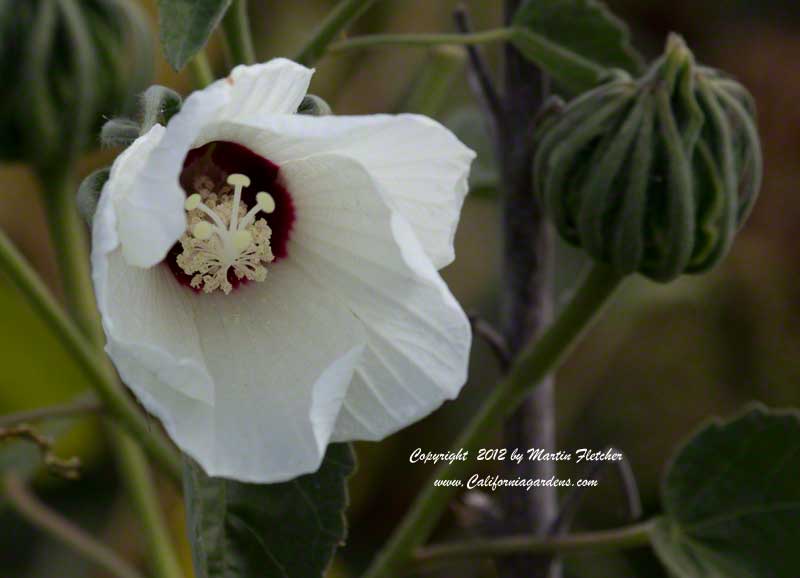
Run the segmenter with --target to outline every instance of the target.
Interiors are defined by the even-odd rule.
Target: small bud
[[[298,108],[298,114],[317,116],[326,116],[332,114],[332,110],[328,103],[318,96],[309,94],[304,97]]]
[[[110,174],[110,168],[106,167],[97,170],[93,172],[84,179],[80,185],[77,192],[77,204],[78,210],[86,222],[91,226],[102,189]]]
[[[145,135],[156,123],[166,125],[169,121],[171,117],[179,111],[182,105],[182,98],[178,93],[166,87],[158,85],[153,85],[146,90],[142,95],[140,104],[142,123],[140,132]]]
[[[102,126],[100,137],[101,143],[104,147],[111,148],[125,148],[128,146],[140,136],[140,129],[139,124],[132,120],[125,118],[116,118],[108,121]]]
[[[534,170],[536,188],[562,237],[600,261],[610,263],[621,275],[638,271],[656,281],[668,281],[681,274],[707,271],[727,254],[734,237],[754,203],[761,182],[762,159],[752,98],[742,85],[713,69],[696,65],[692,54],[679,36],[672,35],[663,56],[638,81],[621,76],[571,101],[560,115],[546,119],[540,128]]]

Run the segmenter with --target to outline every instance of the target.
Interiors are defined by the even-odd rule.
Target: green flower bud
[[[182,104],[182,99],[180,95],[172,89],[159,85],[153,85],[146,90],[142,95],[140,101],[140,113],[142,121],[140,130],[141,134],[145,134],[157,123],[165,126],[173,115],[180,111]]]
[[[140,135],[140,125],[136,121],[121,117],[112,119],[104,123],[101,129],[100,136],[101,143],[104,147],[113,148],[126,148],[136,140]]]
[[[298,114],[301,114],[313,116],[324,116],[332,114],[332,110],[329,104],[319,96],[309,94],[304,97],[298,108]]]
[[[745,87],[715,69],[696,65],[692,54],[678,35],[670,36],[664,55],[637,81],[623,75],[570,101],[562,113],[545,121],[540,128],[534,169],[535,185],[560,234],[567,242],[585,249],[594,259],[611,264],[622,275],[637,271],[657,281],[668,281],[683,273],[707,271],[726,254],[739,227],[746,218],[756,198],[762,175],[762,157],[755,121],[755,106]]]
[[[110,166],[95,170],[83,180],[78,189],[76,196],[76,202],[78,210],[80,214],[89,226],[91,226],[97,207],[102,189],[110,174]]]
[[[15,9],[0,11],[0,37],[4,38],[0,62],[0,159],[29,162],[40,172],[49,172],[71,161],[92,143],[104,117],[125,113],[134,103],[135,94],[142,90],[152,74],[152,38],[150,29],[138,6],[129,0],[29,0],[13,4]]]

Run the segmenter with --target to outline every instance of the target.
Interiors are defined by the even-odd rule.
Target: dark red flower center
[[[259,212],[257,218],[265,220],[271,232],[269,243],[275,262],[287,256],[288,243],[295,218],[295,210],[291,196],[279,180],[279,166],[240,144],[224,141],[215,141],[189,151],[185,159],[179,181],[187,196],[199,194],[205,200],[211,198],[228,198],[232,193],[232,188],[226,179],[233,174],[246,175],[250,184],[241,189],[241,204],[246,212],[257,206],[256,195],[261,192],[267,192],[274,200],[274,210],[270,212]],[[203,287],[192,283],[193,275],[188,274],[178,261],[185,248],[180,241],[172,247],[165,261],[180,283],[197,291]],[[228,282],[235,288],[248,281],[248,277],[243,277],[231,266],[227,272]]]

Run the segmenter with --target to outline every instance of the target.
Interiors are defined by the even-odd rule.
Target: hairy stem
[[[494,42],[511,42],[525,53],[525,58],[536,63],[543,70],[558,80],[573,93],[579,93],[595,86],[609,77],[609,70],[530,30],[518,27],[507,27],[466,34],[388,34],[366,35],[340,41],[331,45],[329,51],[334,52],[380,46],[392,46],[475,45]]]
[[[4,233],[0,231],[0,270],[24,296],[29,304],[58,337],[68,353],[72,356],[85,375],[89,384],[96,392],[113,418],[121,423],[163,467],[178,482],[181,478],[181,466],[177,455],[161,436],[154,432],[144,415],[125,393],[119,385],[103,357],[87,340],[55,300],[37,274],[16,249]]]
[[[339,41],[330,45],[329,52],[339,52],[348,50],[381,46],[422,46],[426,47],[440,45],[476,45],[495,42],[508,41],[513,37],[514,29],[510,28],[499,28],[490,30],[465,34],[386,34],[364,35]]]
[[[621,281],[620,277],[605,265],[596,265],[581,287],[559,317],[536,343],[527,344],[507,376],[488,397],[452,447],[474,452],[495,426],[502,422],[545,377],[558,367],[599,313]],[[451,500],[460,489],[453,486],[434,486],[436,479],[462,479],[471,472],[469,460],[440,465],[429,479],[404,519],[365,575],[365,578],[393,577],[399,574],[412,555],[414,550],[427,540]]]
[[[310,66],[320,59],[336,36],[340,33],[365,12],[377,0],[341,0],[314,32],[309,40],[297,56],[295,60],[305,65]]]
[[[87,533],[44,505],[30,493],[23,483],[12,473],[7,473],[3,480],[3,489],[9,504],[18,514],[37,527],[53,536],[101,568],[117,578],[143,578],[138,572],[117,556],[114,552],[95,540]]]
[[[45,193],[50,229],[54,244],[59,248],[59,262],[65,294],[71,306],[72,316],[83,330],[84,335],[94,347],[101,357],[101,363],[115,390],[124,395],[108,359],[101,355],[105,339],[95,303],[87,255],[88,251],[84,225],[78,214],[72,180],[67,178],[62,180],[54,180],[51,187]],[[149,550],[152,566],[157,578],[181,578],[181,572],[166,531],[146,459],[140,446],[114,424],[110,424],[111,439],[127,488],[140,516],[140,521]]]
[[[42,196],[51,238],[55,251],[64,295],[67,307],[79,329],[92,343],[103,343],[104,340],[96,307],[89,265],[87,240],[85,233],[85,223],[75,207],[75,193],[74,180],[70,174],[58,174],[43,177],[42,181],[47,192]]]
[[[188,63],[187,68],[192,79],[192,82],[196,88],[203,88],[214,82],[215,78],[207,56],[204,50],[200,50]]]
[[[475,540],[430,546],[418,549],[415,554],[415,560],[418,564],[425,565],[437,562],[485,557],[506,556],[523,553],[532,554],[567,554],[587,551],[592,552],[625,550],[649,544],[649,536],[654,520],[617,529],[584,533],[552,538],[545,538],[534,535],[512,536],[490,540]]]
[[[247,10],[247,0],[233,0],[233,3],[228,10],[222,21],[223,38],[234,64],[244,64],[248,65],[256,63],[256,57]]]

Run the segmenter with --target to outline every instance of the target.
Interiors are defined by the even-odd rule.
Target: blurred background
[[[659,286],[639,278],[630,280],[598,326],[557,376],[559,449],[613,445],[626,453],[637,477],[647,513],[657,512],[660,475],[677,444],[711,416],[730,414],[752,399],[776,406],[800,406],[800,105],[800,13],[795,0],[610,0],[609,6],[630,25],[635,43],[649,58],[658,54],[669,30],[682,33],[700,61],[736,75],[756,97],[766,162],[766,178],[753,214],[725,262],[710,274]],[[464,58],[458,49],[387,48],[327,57],[319,62],[312,88],[340,114],[411,111],[429,113],[450,126],[480,154],[457,237],[457,259],[443,274],[465,309],[497,322],[499,317],[499,211],[491,150],[460,66],[452,67],[448,89],[422,98],[412,90],[435,67]],[[357,576],[397,522],[430,472],[427,467],[407,463],[412,449],[444,450],[500,374],[489,349],[476,339],[469,382],[462,396],[426,420],[378,444],[358,444],[359,468],[351,482],[350,535],[330,574],[335,577]],[[102,430],[93,419],[50,423],[48,433],[58,437],[58,454],[79,456],[85,464],[81,481],[66,481],[39,472],[34,478],[38,495],[126,557],[144,567],[144,551]],[[69,400],[84,390],[80,375],[64,351],[5,280],[0,282],[0,414]],[[105,576],[59,544],[28,526],[0,504],[0,578],[98,578]],[[33,174],[22,165],[0,165],[0,223],[56,292],[60,290]],[[316,24],[335,3],[331,0],[251,0],[251,12],[260,59],[295,54]],[[376,4],[350,33],[451,31],[455,0],[385,0]],[[567,575],[576,578],[666,577],[648,550],[576,557],[567,560]],[[625,498],[612,471],[588,495],[574,527],[597,530],[626,524]],[[191,575],[180,494],[165,480],[159,485],[187,571]],[[466,1],[477,30],[501,25],[500,2]],[[570,288],[583,266],[582,257],[562,247],[557,266],[559,288]],[[37,460],[17,444],[0,446],[0,466],[30,470]],[[466,537],[474,531],[454,512],[447,516],[434,540]],[[188,93],[189,77],[175,74],[158,55],[155,81]],[[494,576],[490,563],[450,567],[435,576]],[[82,175],[113,161],[113,150],[88,154],[81,166]],[[223,55],[215,39],[209,49],[217,73],[224,73]],[[140,0],[153,23],[156,43],[154,0]],[[490,48],[487,56],[497,64],[498,49]],[[564,467],[562,476],[581,476]]]

